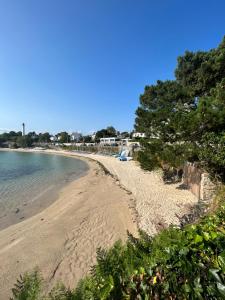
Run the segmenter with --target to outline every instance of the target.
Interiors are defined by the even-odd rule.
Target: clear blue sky
[[[145,85],[154,83],[158,79],[173,79],[177,56],[183,54],[185,50],[206,50],[216,47],[225,33],[225,0],[154,0],[4,0],[0,0],[0,128],[6,128],[20,130],[22,121],[26,123],[28,131],[48,131],[53,133],[63,130],[79,130],[85,133],[112,125],[119,130],[131,130],[134,124],[135,112],[139,102],[139,96],[143,91]]]

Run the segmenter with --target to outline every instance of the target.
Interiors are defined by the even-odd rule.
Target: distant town
[[[145,138],[145,133],[137,132],[136,131],[126,132],[128,131],[120,132],[112,126],[108,126],[108,127],[92,133],[93,134],[84,135],[80,132],[75,131],[71,133],[64,131],[58,133],[53,135],[48,132],[42,133],[36,133],[35,131],[31,131],[26,134],[26,128],[24,123],[22,123],[22,130],[17,132],[15,131],[5,131],[0,134],[0,147],[5,148],[17,148],[21,147],[25,148],[29,147],[64,146],[66,147],[73,146],[79,147],[84,146],[109,146],[114,147],[121,146],[128,146],[132,145],[139,146],[139,140]]]

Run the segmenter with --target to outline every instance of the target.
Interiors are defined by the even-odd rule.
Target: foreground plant
[[[12,290],[13,297],[9,299],[12,300],[35,300],[39,299],[39,297],[41,290],[41,284],[42,280],[38,270],[35,270],[35,271],[29,274],[27,273],[23,276],[21,275],[17,282]]]

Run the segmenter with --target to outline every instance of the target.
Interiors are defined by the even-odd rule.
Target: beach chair
[[[124,150],[123,153],[120,153],[122,154],[118,157],[120,161],[127,161],[132,160],[132,157],[127,156],[129,155],[129,150]]]
[[[111,155],[114,157],[117,158],[121,156],[123,152],[122,149],[119,153]]]

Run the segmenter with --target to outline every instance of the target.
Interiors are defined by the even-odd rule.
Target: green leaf
[[[180,255],[187,255],[187,254],[189,251],[190,250],[186,247],[184,248],[182,248],[179,252]]]
[[[145,273],[145,269],[142,267],[140,267],[139,270],[139,274],[144,274]]]
[[[213,277],[216,281],[221,283],[221,280],[219,275],[218,274],[219,270],[217,269],[209,269],[209,272]]]
[[[223,251],[218,257],[218,262],[223,272],[225,273],[225,251]]]
[[[212,239],[213,239],[217,238],[218,234],[215,232],[211,232],[211,234],[210,234]]]
[[[186,293],[190,293],[191,292],[191,288],[189,284],[184,284],[184,289]]]
[[[221,284],[222,283],[217,283],[217,287],[220,294],[224,299],[225,297],[225,285]]]
[[[211,238],[210,237],[209,233],[205,232],[203,232],[204,239],[207,241]]]
[[[197,245],[197,243],[201,243],[203,241],[203,237],[197,234],[194,239],[194,241]]]
[[[147,274],[150,276],[154,275],[153,274],[153,272],[152,268],[148,268],[147,270]]]
[[[107,299],[110,294],[110,293],[114,287],[114,283],[113,278],[110,274],[109,277],[108,277],[106,282],[102,288],[101,287],[100,294],[101,296],[101,300],[103,300]]]

